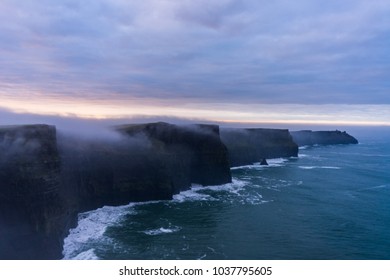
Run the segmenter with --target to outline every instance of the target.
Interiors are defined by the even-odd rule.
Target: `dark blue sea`
[[[64,259],[264,259],[390,259],[390,134],[366,133],[356,135],[360,143],[356,145],[342,145],[301,147],[297,158],[269,160],[269,166],[251,165],[232,169],[233,183],[224,185],[207,187],[195,186],[190,190],[175,196],[173,200],[144,203],[134,203],[124,206],[103,208],[80,214],[78,227],[71,230],[70,235],[64,241]]]

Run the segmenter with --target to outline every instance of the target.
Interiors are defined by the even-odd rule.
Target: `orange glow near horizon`
[[[181,106],[175,104],[171,105],[166,101],[133,99],[125,100],[90,100],[71,98],[64,98],[35,96],[29,100],[6,96],[2,96],[0,92],[1,102],[0,106],[16,113],[27,113],[45,115],[55,115],[65,117],[75,117],[89,119],[113,119],[139,117],[151,117],[160,116],[209,121],[230,124],[244,123],[249,124],[259,124],[263,123],[272,124],[333,125],[380,126],[390,126],[390,105],[310,105],[288,104],[237,104],[209,103],[194,104],[188,103]]]

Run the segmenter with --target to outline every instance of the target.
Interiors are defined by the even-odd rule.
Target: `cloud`
[[[113,98],[121,100],[148,99],[180,101],[186,103],[217,103],[222,100],[229,103],[294,103],[317,104],[333,103],[376,104],[390,103],[388,75],[390,68],[390,56],[388,49],[390,34],[389,1],[314,1],[304,0],[294,1],[280,0],[276,1],[234,0],[208,1],[157,1],[93,0],[25,1],[19,2],[5,0],[0,2],[0,17],[3,23],[0,27],[0,99],[27,95],[28,91],[41,93],[32,97],[39,101],[40,95],[65,99],[104,100],[108,102]]]

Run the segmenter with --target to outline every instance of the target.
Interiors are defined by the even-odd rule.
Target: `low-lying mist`
[[[40,115],[28,113],[16,113],[0,107],[0,126],[30,124],[42,124],[55,125],[58,131],[64,134],[77,136],[78,138],[91,139],[95,140],[100,139],[118,141],[122,136],[111,127],[126,124],[146,123],[157,122],[165,122],[179,125],[188,126],[194,129],[191,125],[195,123],[210,124],[214,124],[218,125],[222,128],[265,128],[288,129],[291,131],[304,130],[335,130],[346,131],[352,135],[358,137],[368,137],[373,134],[385,138],[390,138],[390,126],[360,126],[337,124],[321,124],[323,125],[314,124],[268,123],[259,121],[258,123],[244,123],[234,122],[236,123],[212,121],[201,118],[203,117],[187,119],[170,116],[138,116],[122,118],[102,119],[93,119],[79,118],[76,116],[66,116]]]

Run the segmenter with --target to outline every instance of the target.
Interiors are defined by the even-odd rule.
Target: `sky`
[[[279,124],[390,125],[390,0],[294,0],[241,0],[145,0],[141,1],[121,0],[0,0],[0,125],[12,122],[11,115],[25,114],[100,119],[121,119],[129,117],[150,117],[180,118],[231,123],[262,123]]]

